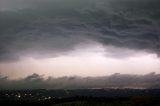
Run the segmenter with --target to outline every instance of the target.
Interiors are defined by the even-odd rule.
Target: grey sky
[[[88,51],[86,52],[87,47],[89,48],[100,47],[93,52],[102,52],[99,54],[103,54],[103,57],[118,59],[122,65],[127,58],[132,58],[141,55],[141,59],[143,59],[151,56],[154,64],[147,67],[148,69],[152,69],[154,70],[149,70],[140,68],[136,69],[136,72],[141,69],[143,74],[145,70],[147,70],[146,72],[154,71],[159,72],[158,66],[159,62],[160,46],[160,1],[158,0],[44,0],[0,0],[0,73],[5,74],[10,73],[10,68],[6,69],[5,67],[9,66],[16,67],[15,70],[19,70],[19,65],[14,65],[20,62],[24,63],[28,60],[20,60],[25,57],[36,59],[56,58],[66,56],[72,57],[73,55],[77,56],[77,52],[80,51],[80,53],[88,53]],[[125,68],[121,68],[118,72],[129,72],[128,68],[124,71],[120,71]],[[29,66],[31,70],[39,70],[30,66]],[[108,67],[106,68],[103,64],[104,69],[103,70],[107,69],[114,70]],[[139,67],[139,64],[135,65],[136,61],[133,66]],[[26,66],[20,69],[24,70]],[[99,55],[93,59],[95,60]],[[28,71],[21,71],[25,73]],[[150,63],[152,61],[147,61]],[[130,61],[129,59],[126,61]],[[111,74],[111,70],[109,73]]]

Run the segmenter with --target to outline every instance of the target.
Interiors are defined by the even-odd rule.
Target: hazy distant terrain
[[[156,88],[160,88],[160,74],[152,73],[151,73],[144,75],[137,75],[121,74],[117,73],[109,76],[97,77],[80,77],[76,76],[70,77],[61,77],[57,78],[51,77],[46,78],[42,75],[35,74],[28,76],[27,77],[15,80],[12,80],[7,77],[0,77],[0,89],[78,89],[95,88],[93,89],[100,88],[125,88],[142,89],[151,88],[155,89]]]

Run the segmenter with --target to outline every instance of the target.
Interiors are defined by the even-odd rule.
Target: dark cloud
[[[0,89],[65,89],[63,88],[72,89],[91,88],[160,88],[160,84],[159,83],[160,79],[160,75],[159,74],[151,73],[144,75],[138,75],[120,74],[117,73],[109,76],[99,77],[73,77],[62,77],[58,78],[48,77],[47,79],[40,75],[36,74],[34,74],[18,80],[10,80],[6,77],[0,77]]]
[[[4,3],[3,4],[0,9],[0,61],[9,60],[17,60],[20,56],[27,55],[35,57],[39,57],[46,56],[51,56],[60,55],[72,50],[76,47],[75,46],[81,43],[86,43],[91,40],[93,40],[102,43],[104,47],[109,45],[114,46],[120,48],[126,48],[138,50],[142,51],[153,52],[159,55],[160,53],[160,7],[159,9],[160,1],[158,0],[100,0],[102,1],[96,0],[45,0],[47,1],[39,0],[11,0],[0,0],[0,4]]]

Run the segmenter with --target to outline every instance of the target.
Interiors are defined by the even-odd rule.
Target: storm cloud
[[[101,44],[105,47],[112,46],[123,49],[132,49],[136,51],[142,51],[155,53],[159,56],[160,52],[160,6],[159,8],[160,2],[159,0],[44,0],[0,0],[0,60],[5,61],[18,60],[22,55],[36,57],[55,56],[64,54],[75,49],[78,45],[83,44],[87,44],[91,41],[97,42]]]

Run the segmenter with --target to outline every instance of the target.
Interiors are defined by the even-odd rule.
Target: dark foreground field
[[[0,106],[160,106],[160,90],[156,89],[157,90],[146,90],[124,89],[123,90],[117,89],[83,89],[79,90],[14,90],[10,91],[6,90],[0,91]]]
[[[160,97],[144,96],[132,96],[134,97],[126,98],[104,98],[82,97],[67,98],[59,99],[55,99],[40,101],[33,101],[17,100],[13,100],[15,101],[9,100],[5,101],[1,101],[1,106],[160,106]]]

